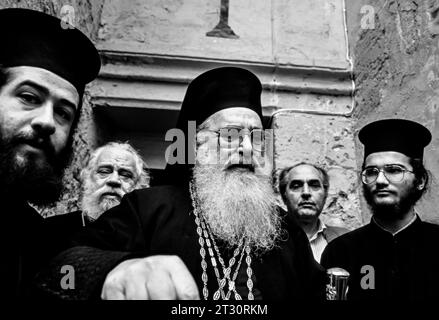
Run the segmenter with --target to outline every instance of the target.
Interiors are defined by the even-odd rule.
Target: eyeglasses
[[[260,152],[264,152],[265,150],[266,132],[262,129],[255,129],[251,130],[238,127],[227,127],[216,130],[203,129],[203,131],[213,132],[213,133],[217,134],[219,146],[224,149],[234,149],[238,148],[243,141],[245,136],[249,135],[252,146],[253,149]]]
[[[378,177],[380,172],[382,172],[388,181],[394,183],[401,182],[404,178],[405,173],[408,172],[413,173],[413,172],[399,165],[394,164],[390,164],[385,166],[381,169],[375,167],[371,167],[365,168],[362,172],[362,182],[365,184],[370,184],[376,181]]]

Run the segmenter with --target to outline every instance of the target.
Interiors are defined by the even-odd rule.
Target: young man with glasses
[[[386,119],[368,124],[359,132],[359,138],[365,147],[365,155],[361,177],[364,195],[373,215],[369,224],[342,236],[330,243],[323,253],[321,262],[325,268],[340,267],[346,269],[351,275],[347,299],[364,300],[375,300],[392,299],[413,300],[439,298],[439,256],[434,252],[439,243],[439,226],[421,221],[415,210],[414,206],[426,191],[429,178],[428,173],[422,163],[424,147],[431,141],[431,133],[423,126],[415,122],[401,119]]]

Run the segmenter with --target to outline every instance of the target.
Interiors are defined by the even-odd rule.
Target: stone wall
[[[425,149],[425,164],[432,174],[431,191],[417,204],[417,210],[424,219],[439,223],[439,215],[436,211],[439,204],[439,198],[437,178],[439,177],[439,113],[438,109],[439,83],[438,17],[439,0],[357,0],[347,2],[349,39],[354,62],[354,73],[357,90],[355,97],[357,106],[354,111],[354,128],[355,134],[364,125],[377,119],[399,117],[417,121],[423,124],[431,130],[433,137],[432,143]],[[357,159],[362,159],[363,155],[362,145],[356,140]],[[363,203],[363,211],[367,213],[367,206]]]
[[[356,138],[359,129],[367,123],[381,118],[400,117],[415,120],[427,126],[433,132],[433,140],[425,153],[425,162],[433,177],[430,191],[416,208],[426,220],[439,222],[435,209],[439,204],[438,182],[439,170],[439,127],[436,123],[438,118],[439,70],[438,66],[439,0],[364,0],[298,1],[293,5],[288,1],[254,1],[251,6],[245,1],[230,1],[228,23],[238,38],[207,37],[206,33],[217,25],[220,12],[217,0],[158,1],[80,0],[5,0],[0,3],[0,8],[13,7],[31,8],[61,17],[64,4],[74,7],[74,23],[97,44],[104,56],[105,67],[100,79],[86,93],[78,129],[75,135],[73,164],[67,171],[65,181],[67,190],[57,207],[46,209],[43,214],[63,213],[77,209],[78,176],[81,165],[91,149],[108,139],[131,137],[145,153],[155,154],[152,164],[158,163],[163,149],[161,133],[142,132],[145,122],[134,125],[136,132],[126,131],[134,126],[132,121],[146,116],[147,125],[154,126],[153,116],[174,119],[188,82],[204,70],[218,65],[233,64],[250,68],[260,76],[264,85],[263,103],[265,116],[274,115],[271,126],[277,130],[275,140],[275,167],[280,168],[302,160],[316,162],[328,168],[331,179],[331,188],[324,218],[328,222],[353,228],[368,222],[368,210],[359,192],[358,172],[363,154],[362,146]],[[346,4],[348,41],[353,63],[353,73],[356,87],[355,104],[351,102],[349,57],[346,46],[342,8]],[[116,132],[110,118],[119,119],[123,114],[128,122]],[[92,110],[91,100],[100,108]],[[101,121],[95,121],[98,114],[103,114]],[[111,137],[108,131],[118,133]],[[171,125],[159,123],[162,127]]]
[[[355,153],[352,118],[348,116],[340,116],[322,113],[321,114],[292,111],[282,111],[274,115],[273,124],[275,135],[275,162],[277,168],[287,167],[303,161],[316,164],[326,169],[330,179],[330,186],[324,211],[321,217],[328,224],[355,229],[364,223],[360,210],[358,187],[357,163]]]
[[[271,126],[276,129],[274,166],[278,169],[300,161],[316,162],[327,167],[331,180],[331,189],[324,216],[325,221],[332,224],[354,228],[364,223],[359,204],[357,168],[354,134],[353,112],[357,114],[352,99],[352,66],[349,58],[343,0],[229,0],[154,0],[150,1],[92,0],[63,1],[59,0],[33,1],[14,1],[6,0],[0,7],[18,6],[36,9],[59,16],[63,5],[71,5],[75,10],[75,25],[92,38],[100,50],[104,63],[99,79],[92,84],[87,92],[74,145],[74,159],[65,179],[67,190],[57,207],[46,209],[43,214],[64,213],[77,209],[78,179],[79,170],[89,151],[104,141],[116,139],[128,140],[142,152],[151,168],[163,169],[164,134],[174,123],[188,83],[195,77],[206,70],[225,65],[245,67],[256,73],[263,83],[262,103],[266,120],[273,115]],[[215,33],[223,9],[220,4],[228,4],[228,24],[233,34],[222,28],[219,35]]]
[[[329,223],[354,228],[364,223],[360,210],[352,121],[353,103],[352,99],[353,87],[351,76],[351,64],[347,50],[347,40],[343,0],[278,0],[274,1],[258,0],[194,0],[174,1],[169,0],[137,1],[107,0],[104,5],[98,45],[107,62],[99,79],[92,89],[96,109],[107,115],[115,136],[129,138],[135,146],[141,148],[151,166],[164,167],[163,146],[165,129],[171,128],[189,81],[208,69],[226,65],[232,65],[250,69],[260,78],[263,85],[262,102],[264,115],[268,118],[275,114],[270,125],[276,129],[274,167],[279,169],[301,160],[320,163],[328,168],[332,186],[323,219]],[[220,3],[227,5],[229,34],[225,30],[223,36],[211,36],[211,31],[216,29],[221,12]]]

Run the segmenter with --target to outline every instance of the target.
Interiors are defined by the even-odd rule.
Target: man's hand
[[[172,300],[176,299],[183,300],[199,300],[198,288],[191,274],[181,259],[176,256],[151,256],[146,258],[133,259],[127,260],[121,263],[109,272],[105,280],[101,294],[101,298],[107,300]]]

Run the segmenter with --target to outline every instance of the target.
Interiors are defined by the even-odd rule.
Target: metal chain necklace
[[[196,202],[194,186],[190,182],[190,191],[197,230],[199,238],[202,273],[203,289],[203,297],[206,301],[208,299],[209,293],[207,286],[208,279],[207,272],[206,251],[205,247],[207,244],[207,250],[211,258],[211,263],[215,273],[219,287],[215,292],[213,296],[213,300],[218,300],[220,297],[224,300],[229,300],[232,293],[234,293],[235,300],[242,300],[241,296],[236,290],[235,282],[245,253],[246,253],[247,273],[247,287],[249,291],[248,296],[248,300],[254,300],[254,296],[252,292],[253,288],[253,282],[251,279],[253,272],[251,268],[250,246],[246,245],[245,246],[242,238],[235,250],[227,268],[225,264],[209,226],[205,220],[201,212],[199,212],[199,207]],[[223,278],[221,278],[217,262],[215,256],[215,252],[222,267],[223,274]],[[231,278],[232,268],[236,261],[236,259],[241,251],[237,266]],[[228,288],[227,295],[224,291],[225,284],[228,283]]]
[[[236,278],[240,267],[245,250],[245,248],[243,245],[243,237],[239,242],[237,247],[234,252],[233,256],[229,262],[229,266],[226,268],[215,240],[208,224],[204,224],[204,221],[201,221],[203,228],[207,229],[207,232],[210,237],[219,260],[223,268],[224,279],[227,279],[229,283],[229,290],[226,296],[227,301],[230,297],[231,290],[235,293],[235,298],[240,297],[236,300],[242,300],[240,295],[236,292],[235,283]],[[241,255],[237,267],[231,280],[230,277],[231,269],[235,262],[236,257],[239,253],[241,250]],[[214,297],[215,300],[215,294]],[[242,251],[241,249],[242,246]]]

